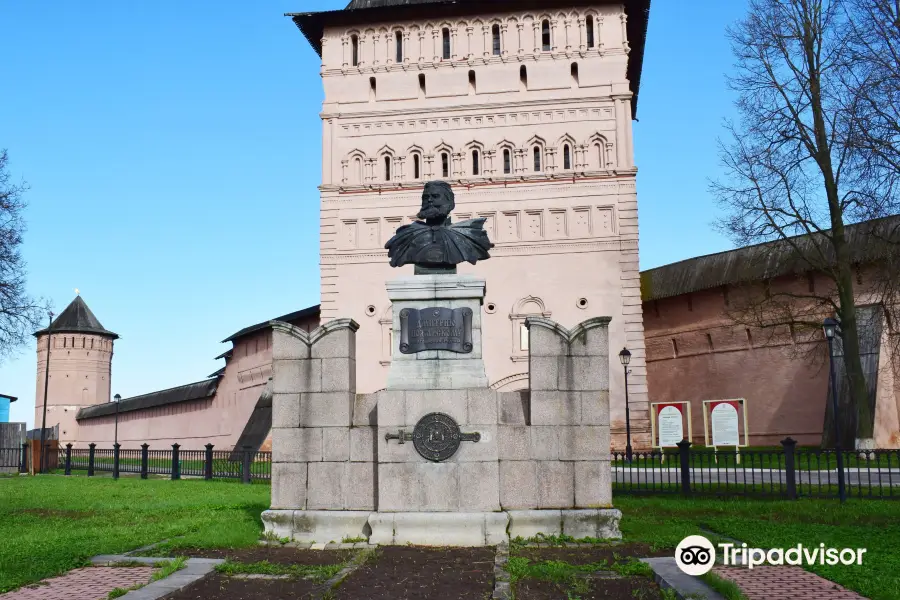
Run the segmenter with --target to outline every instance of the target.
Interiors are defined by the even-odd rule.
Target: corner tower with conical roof
[[[80,296],[76,297],[48,327],[34,333],[37,340],[37,367],[35,409],[35,425],[39,428],[42,422],[44,403],[44,386],[47,366],[49,342],[49,370],[46,425],[49,429],[59,424],[60,443],[72,442],[77,444],[78,436],[76,416],[80,408],[110,402],[110,379],[114,340],[118,338],[117,334],[105,329]]]

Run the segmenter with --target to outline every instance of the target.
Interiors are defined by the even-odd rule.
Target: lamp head
[[[619,355],[620,361],[623,366],[628,366],[630,362],[631,358],[631,352],[627,348],[623,348]]]
[[[115,402],[117,402],[117,403],[121,401],[121,395],[119,394],[115,394],[114,397]]]
[[[833,340],[836,334],[839,323],[834,318],[829,317],[824,320],[823,324],[823,328],[826,339]]]

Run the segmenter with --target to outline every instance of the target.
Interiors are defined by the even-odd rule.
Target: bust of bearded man
[[[449,214],[455,207],[454,193],[448,183],[441,181],[432,181],[425,184],[421,209],[417,217],[424,220],[401,226],[384,247],[389,250],[390,263],[393,268],[409,264],[415,264],[415,274],[456,274],[456,265],[462,262],[474,263],[490,258],[489,251],[493,246],[483,228],[485,218],[472,219],[452,224]]]

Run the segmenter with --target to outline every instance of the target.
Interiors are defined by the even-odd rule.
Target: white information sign
[[[711,410],[711,416],[712,442],[713,446],[739,446],[739,425],[738,412],[732,404],[723,402],[718,404]]]
[[[676,406],[664,406],[659,412],[658,417],[658,434],[660,447],[671,447],[675,446],[685,438],[684,434],[682,412]]]

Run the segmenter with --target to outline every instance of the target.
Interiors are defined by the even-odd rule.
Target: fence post
[[[174,480],[180,479],[180,468],[179,451],[180,445],[176,443],[172,445],[172,456],[171,475],[171,479]]]
[[[250,446],[244,446],[242,466],[242,482],[246,484],[251,483],[251,466],[252,450]]]
[[[682,493],[687,496],[691,494],[690,456],[691,441],[684,439],[676,445],[679,449],[681,480],[681,485]]]
[[[206,480],[211,480],[213,477],[213,450],[214,444],[208,443],[205,447],[206,451],[205,456],[205,463],[204,476]]]
[[[71,476],[71,458],[72,444],[67,442],[66,446],[65,463],[65,470],[64,474],[67,476]]]
[[[28,443],[24,442],[21,449],[20,466],[20,473],[28,473]]]
[[[114,442],[113,467],[113,479],[119,479],[120,461],[120,444]]]
[[[785,482],[787,499],[792,500],[797,500],[796,478],[795,461],[795,450],[797,442],[791,438],[788,437],[781,441],[784,451],[786,477]]]
[[[87,476],[94,476],[95,449],[96,445],[95,443],[89,443],[89,452],[88,469]]]
[[[148,454],[149,444],[145,443],[141,445],[141,470],[140,475],[141,479],[148,479]]]

